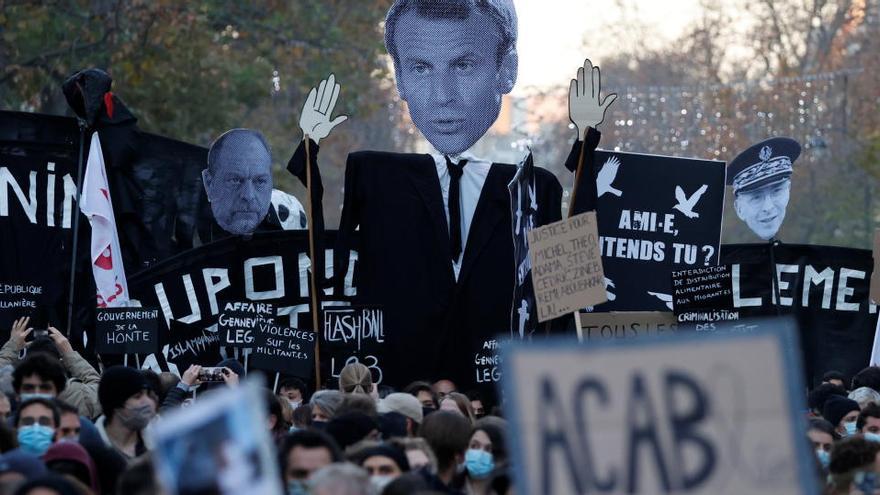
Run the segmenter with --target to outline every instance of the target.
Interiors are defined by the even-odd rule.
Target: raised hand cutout
[[[576,126],[579,139],[583,139],[584,135],[589,127],[595,128],[604,121],[605,112],[617,98],[617,94],[611,94],[602,99],[600,94],[601,88],[601,74],[598,66],[593,66],[590,60],[586,59],[583,67],[579,68],[576,79],[572,79],[570,83],[569,102],[569,114],[571,122]]]
[[[317,88],[312,88],[303,107],[300,118],[300,127],[304,135],[308,136],[317,143],[322,139],[327,137],[335,127],[348,119],[346,115],[341,115],[331,120],[331,116],[334,110],[340,91],[340,86],[335,79],[335,75],[331,74],[328,78],[322,81]]]

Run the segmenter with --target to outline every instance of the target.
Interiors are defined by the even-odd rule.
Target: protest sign
[[[2,338],[8,339],[10,329],[14,321],[24,316],[35,316],[43,298],[43,286],[9,281],[0,281],[0,333]],[[40,322],[31,321],[32,326]]]
[[[298,329],[281,326],[270,323],[259,323],[254,335],[253,351],[249,362],[254,368],[288,374],[303,377],[309,377],[314,368],[314,359],[315,333],[309,330]]]
[[[96,352],[104,354],[149,354],[156,352],[158,344],[157,330],[158,326],[159,310],[147,308],[99,308],[96,312]]]
[[[780,244],[773,247],[780,298],[777,305],[772,283],[769,244],[723,245],[721,263],[731,265],[731,278],[733,290],[733,311],[738,312],[740,318],[791,314],[796,318],[801,332],[803,358],[808,384],[814,386],[819,384],[824,373],[831,370],[836,370],[851,378],[869,362],[877,320],[877,307],[869,298],[869,274],[873,264],[870,251],[838,247]]]
[[[880,300],[880,229],[875,230],[874,237],[872,254],[873,262],[873,269],[870,281],[870,298],[876,305]]]
[[[322,375],[330,379],[328,386],[333,387],[343,367],[349,363],[360,362],[370,369],[374,383],[380,384],[384,378],[381,366],[385,358],[384,353],[385,334],[384,329],[384,314],[381,308],[370,306],[361,306],[357,307],[329,307],[324,310],[320,344],[322,367]]]
[[[595,212],[586,212],[555,223],[543,226],[528,232],[529,248],[539,323],[573,312],[581,308],[604,302],[606,298],[603,282],[603,270],[599,252]]]
[[[271,447],[272,441],[265,426],[266,415],[262,384],[250,379],[235,388],[224,387],[202,396],[190,407],[177,409],[166,415],[149,430],[157,478],[167,495],[180,495],[202,493],[233,495],[245,493],[257,495],[283,495],[277,468],[277,462]]]
[[[579,314],[580,326],[578,331],[579,341],[586,342],[634,338],[650,336],[674,334],[677,328],[676,320],[673,314],[669,312],[609,312],[605,313],[583,313]]]
[[[511,449],[517,494],[578,493],[642,493],[788,495],[817,493],[815,457],[803,431],[802,416],[805,408],[795,328],[791,321],[779,319],[759,324],[761,329],[752,333],[717,335],[680,334],[660,339],[627,339],[577,346],[566,340],[509,344],[502,349],[505,410],[513,436]]]
[[[519,165],[516,173],[508,186],[510,196],[512,231],[516,277],[511,307],[511,334],[523,338],[533,333],[538,324],[533,284],[531,274],[531,263],[528,246],[527,234],[538,222],[538,207],[533,157],[531,150]]]
[[[217,320],[218,330],[223,336],[223,344],[232,347],[251,347],[254,341],[256,329],[260,323],[274,323],[275,315],[275,308],[271,303],[255,302],[239,302],[226,302],[222,304],[222,308]]]
[[[602,251],[602,260],[608,293],[608,302],[597,307],[596,311],[669,311],[673,310],[670,272],[717,264],[718,258],[725,190],[725,162],[718,161],[616,152],[598,150],[595,154],[595,162],[599,168],[597,181],[598,201],[598,229]]]
[[[697,329],[710,328],[713,323],[719,321],[730,321],[738,319],[738,312],[732,310],[733,304],[733,292],[731,278],[731,270],[729,265],[713,266],[672,272],[674,312],[679,323],[697,327]]]
[[[182,375],[190,365],[197,364],[203,366],[214,366],[223,359],[220,353],[221,341],[220,334],[193,325],[174,320],[170,321],[170,331],[160,334],[160,343],[165,347],[164,352],[168,363],[174,365],[178,371],[178,375]],[[169,370],[175,372],[174,368],[169,365]]]

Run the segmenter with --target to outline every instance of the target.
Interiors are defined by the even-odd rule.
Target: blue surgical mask
[[[830,453],[822,449],[816,450],[816,454],[820,463],[824,469],[827,469],[830,463]]]
[[[39,456],[43,455],[48,449],[52,442],[55,433],[54,429],[38,424],[25,426],[18,429],[17,438],[22,451]]]
[[[467,449],[465,456],[465,465],[468,472],[471,477],[479,479],[485,478],[494,470],[494,460],[492,454],[481,449]]]
[[[19,397],[21,404],[29,400],[34,399],[54,400],[55,396],[51,394],[43,393],[21,393]]]
[[[868,432],[869,433],[864,433],[864,438],[869,441],[880,443],[880,434],[876,433],[872,433]]]
[[[292,480],[287,483],[286,495],[308,495],[308,488],[307,483],[303,480]]]
[[[850,422],[844,423],[845,432],[845,436],[851,436],[856,434],[857,430],[857,425],[855,421]]]

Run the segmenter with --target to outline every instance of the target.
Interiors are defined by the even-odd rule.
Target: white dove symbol
[[[669,310],[673,310],[673,299],[671,295],[667,294],[648,291],[647,293],[659,299],[665,303]]]
[[[707,191],[708,185],[703,184],[690,198],[687,198],[683,190],[680,186],[676,186],[675,192],[676,200],[679,202],[673,208],[678,210],[684,214],[687,218],[698,218],[700,214],[693,211],[694,208],[701,197]]]
[[[607,159],[602,168],[599,172],[596,180],[598,197],[600,197],[607,192],[619,197],[622,196],[622,191],[613,187],[612,184],[616,177],[619,167],[621,163],[617,157],[613,156]]]

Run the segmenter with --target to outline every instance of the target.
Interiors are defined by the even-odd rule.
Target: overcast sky
[[[602,53],[584,53],[583,40],[587,33],[601,33],[602,26],[621,21],[622,15],[615,0],[514,0],[519,20],[519,40],[518,47],[520,59],[519,78],[514,94],[529,85],[542,86],[555,85],[566,86],[586,56],[601,64]],[[637,9],[629,10],[626,15],[647,24],[658,33],[661,42],[672,38],[694,19],[698,11],[698,0],[636,0]],[[614,52],[614,40],[607,40],[608,53]],[[593,42],[593,46],[605,44]]]

